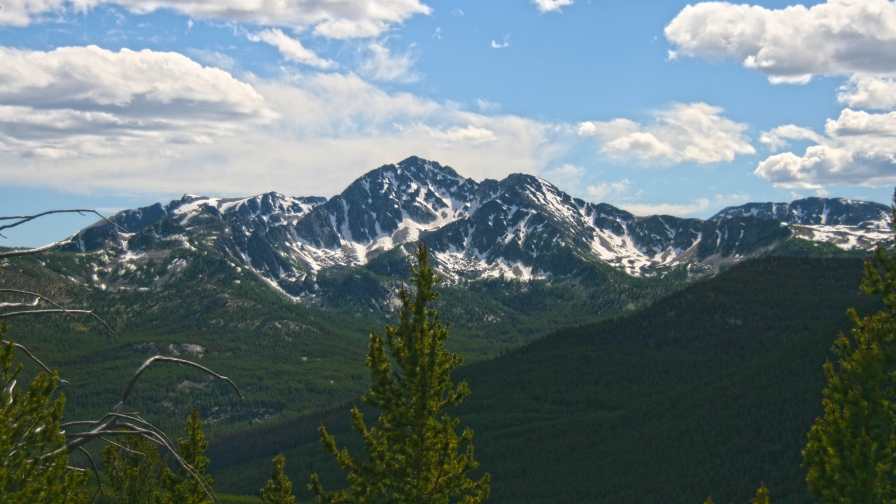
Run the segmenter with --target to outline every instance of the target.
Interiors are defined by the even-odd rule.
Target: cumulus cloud
[[[148,52],[111,52],[93,48],[72,48],[67,59],[51,53],[28,52],[20,57],[7,48],[0,56],[0,137],[0,178],[8,183],[63,187],[68,190],[114,190],[119,193],[186,192],[228,195],[251,194],[274,189],[292,195],[332,195],[356,177],[377,166],[415,154],[451,165],[467,176],[501,178],[512,172],[538,173],[566,152],[565,140],[576,134],[564,125],[541,122],[510,115],[485,115],[410,94],[386,92],[355,74],[299,72],[271,81],[248,75],[242,83],[221,70],[202,67],[183,56]],[[168,58],[166,71],[157,76],[145,68],[153,58]]]
[[[706,198],[700,198],[688,204],[672,204],[668,203],[652,204],[630,203],[624,203],[617,205],[621,208],[636,215],[642,216],[659,215],[670,215],[681,216],[695,214],[707,210],[710,206],[710,200]]]
[[[683,162],[694,162],[701,164],[734,160],[737,155],[750,154],[756,152],[743,133],[747,126],[730,120],[721,116],[723,109],[702,103],[686,104],[674,104],[670,107],[656,112],[656,124],[643,125],[628,119],[616,119],[606,122],[584,122],[579,125],[578,132],[580,136],[594,136],[599,138],[602,144],[600,151],[615,159],[639,161],[644,164],[663,164]]]
[[[809,140],[818,143],[824,141],[822,136],[809,129],[800,127],[791,124],[777,127],[767,132],[763,132],[760,137],[759,141],[764,144],[768,145],[771,151],[774,152],[788,146],[787,139],[796,140]]]
[[[413,70],[415,59],[410,53],[395,55],[385,46],[377,42],[373,42],[367,45],[368,56],[360,66],[359,71],[365,77],[380,81],[415,82],[422,77]]]
[[[830,0],[808,8],[798,5],[777,9],[723,2],[703,2],[685,7],[665,28],[665,36],[676,48],[675,54],[715,59],[734,58],[744,65],[765,75],[774,83],[806,83],[815,75],[847,75],[855,73],[878,74],[896,72],[896,3],[886,0]]]
[[[627,179],[623,179],[615,182],[602,182],[598,184],[587,187],[588,196],[598,202],[615,201],[629,192],[632,183]]]
[[[838,94],[838,101],[854,108],[890,110],[896,107],[896,79],[892,76],[875,76],[858,74],[852,76],[847,83],[840,87]]]
[[[562,7],[574,4],[574,0],[532,0],[532,2],[541,13],[554,12],[560,12]]]
[[[802,156],[789,152],[773,155],[760,162],[754,173],[779,187],[800,189],[804,188],[815,189],[830,185],[861,185],[877,187],[896,183],[896,112],[878,114],[844,109],[836,120],[830,119],[825,124],[825,136],[813,139],[818,143],[807,148]]]
[[[21,156],[57,158],[103,155],[125,152],[129,143],[145,143],[154,145],[213,142],[214,137],[237,134],[252,125],[270,122],[277,117],[251,85],[236,80],[228,73],[216,68],[204,68],[182,54],[122,49],[119,53],[89,46],[60,48],[49,52],[23,50],[0,47],[0,119],[0,149]]]
[[[0,11],[0,25],[26,26],[44,14],[69,8],[79,11],[85,11],[105,3],[115,3],[135,13],[143,14],[162,9],[167,9],[196,18],[243,22],[272,26],[286,26],[295,28],[314,27],[314,33],[325,37],[340,39],[376,37],[394,25],[401,23],[416,14],[428,14],[432,10],[418,0],[309,0],[286,2],[275,0],[232,0],[224,2],[213,0],[155,0],[151,2],[140,0],[116,0],[112,2],[103,2],[99,0],[7,0]]]
[[[320,58],[312,51],[304,47],[299,40],[294,39],[286,35],[279,29],[268,29],[255,34],[249,34],[248,39],[255,42],[265,42],[277,48],[281,54],[286,60],[300,63],[322,69],[328,69],[336,67],[336,63],[330,60]]]

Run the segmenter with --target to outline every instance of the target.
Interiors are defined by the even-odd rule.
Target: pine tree
[[[403,287],[400,292],[401,305],[398,327],[386,325],[385,338],[372,331],[366,363],[371,372],[372,386],[362,402],[382,411],[377,427],[368,428],[358,408],[352,410],[352,429],[362,435],[366,457],[350,456],[347,449],[338,450],[334,439],[322,425],[318,432],[326,449],[335,455],[337,464],[348,472],[349,487],[333,493],[325,493],[316,474],[312,476],[309,487],[318,497],[318,503],[355,502],[438,503],[461,502],[468,504],[483,502],[488,497],[490,476],[486,474],[476,482],[468,478],[467,473],[477,468],[471,441],[474,432],[466,427],[459,436],[456,431],[459,421],[443,413],[444,408],[457,405],[470,391],[465,381],[453,388],[449,373],[461,364],[462,357],[443,348],[450,324],[442,325],[437,311],[426,307],[439,296],[432,289],[439,280],[429,265],[428,247],[421,243],[416,252],[417,268],[412,270],[416,291],[413,296]],[[464,443],[467,450],[458,453]]]
[[[116,445],[111,444],[105,447],[102,452],[104,471],[108,477],[107,501],[116,504],[162,504],[165,498],[164,483],[170,476],[168,468],[160,458],[157,447],[141,436],[131,435],[119,436]]]
[[[192,467],[195,473],[191,474],[181,468],[177,472],[168,474],[170,494],[166,499],[173,504],[211,504],[207,490],[213,481],[212,477],[205,472],[210,461],[204,454],[208,444],[201,428],[203,424],[199,416],[198,410],[193,408],[187,420],[187,424],[184,430],[186,438],[178,438],[178,454],[184,461]],[[206,484],[201,484],[197,477],[202,479]]]
[[[292,484],[284,472],[285,458],[281,453],[273,458],[273,467],[270,478],[261,492],[261,499],[264,504],[294,504],[295,498],[292,494]]]
[[[865,292],[882,297],[885,309],[870,317],[859,318],[854,310],[848,311],[854,325],[850,338],[841,333],[835,342],[833,350],[839,359],[836,368],[830,360],[823,366],[828,384],[823,393],[824,416],[817,418],[808,435],[808,442],[803,452],[803,466],[808,469],[807,481],[809,490],[824,503],[852,503],[856,504],[890,502],[896,499],[896,379],[896,270],[896,256],[879,246],[873,257],[865,261],[865,277],[862,288]],[[896,206],[894,206],[894,222],[896,222]]]
[[[752,500],[752,504],[770,504],[770,496],[769,498],[770,493],[767,487],[762,483],[760,488],[757,490],[756,497]]]
[[[69,504],[91,502],[85,489],[86,475],[80,475],[68,469],[68,454],[65,448],[65,437],[60,431],[60,422],[65,402],[62,393],[53,401],[57,380],[56,372],[39,374],[29,385],[27,393],[23,394],[16,385],[23,366],[14,366],[15,345],[11,342],[0,347],[0,431],[0,502],[18,503]],[[0,340],[5,338],[8,328],[5,321],[0,326]]]

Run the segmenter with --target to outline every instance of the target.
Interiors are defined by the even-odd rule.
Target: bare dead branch
[[[92,311],[86,310],[77,310],[55,309],[44,309],[42,310],[32,310],[16,312],[12,312],[0,314],[0,319],[21,316],[44,314],[62,313],[71,314],[93,314]]]
[[[76,235],[65,240],[57,242],[31,249],[12,250],[5,252],[0,252],[0,259],[5,258],[37,254],[57,247],[73,243]]]
[[[188,463],[178,454],[176,449],[172,445],[169,440],[161,436],[155,431],[139,427],[135,425],[125,422],[118,423],[114,421],[110,423],[109,428],[115,427],[114,430],[105,429],[101,431],[92,431],[85,433],[80,433],[86,437],[104,439],[105,436],[139,436],[165,449],[178,465],[194,479],[199,483],[205,493],[213,502],[218,503],[220,502],[208,482]]]
[[[40,217],[52,214],[65,213],[77,213],[81,215],[85,213],[91,213],[95,214],[105,221],[123,232],[127,232],[127,230],[107,218],[94,209],[69,209],[65,210],[56,210],[46,211],[38,214],[21,216],[0,216],[0,220],[11,220],[18,219],[18,221],[10,224],[0,226],[0,231],[18,226]]]
[[[93,495],[92,499],[95,499],[97,494],[101,494],[105,495],[102,488],[102,483],[99,475],[99,471],[95,462],[92,456],[87,450],[82,447],[78,447],[77,449],[82,452],[86,455],[90,463],[93,468],[98,485],[98,490]]]
[[[119,340],[117,333],[113,330],[111,328],[106,321],[91,311],[77,310],[70,310],[66,309],[57,303],[38,293],[16,289],[6,289],[0,288],[0,293],[10,293],[31,296],[33,296],[44,301],[62,311],[73,315],[77,313],[89,314],[90,315],[104,325],[108,331],[112,333],[115,338]],[[4,318],[2,314],[0,314],[0,318]],[[5,306],[0,305],[0,309]]]
[[[17,343],[12,343],[16,348],[20,349],[31,359],[45,370],[48,374],[52,375],[52,370],[43,363],[32,354],[27,348],[22,345]],[[71,384],[67,381],[57,377],[57,381],[61,383],[66,385]],[[6,340],[0,340],[0,343],[7,345],[11,343]]]
[[[33,307],[37,306],[38,302],[39,302],[39,298],[35,298],[31,303],[0,303],[0,308],[18,308]]]
[[[157,355],[148,359],[135,373],[126,388],[118,404],[112,409],[115,413],[127,399],[140,375],[155,362],[167,362],[180,364],[196,368],[218,379],[226,381],[231,385],[242,400],[243,396],[238,388],[232,380],[209,369],[196,363],[182,359]]]
[[[133,454],[141,456],[145,456],[145,454],[128,448],[105,437],[101,436],[100,438],[107,443],[117,447],[120,449]]]

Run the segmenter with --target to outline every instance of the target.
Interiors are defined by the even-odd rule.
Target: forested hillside
[[[850,328],[845,309],[854,305],[862,314],[879,308],[876,301],[858,291],[862,275],[861,261],[846,259],[767,258],[744,263],[709,281],[693,285],[645,309],[613,320],[562,330],[499,357],[461,367],[455,379],[467,379],[473,392],[454,413],[476,431],[475,446],[482,469],[492,473],[492,502],[578,502],[637,503],[702,502],[711,494],[715,502],[745,502],[762,481],[771,489],[775,502],[811,502],[800,463],[807,430],[821,410],[821,392],[825,383],[821,368],[838,331]],[[340,479],[318,443],[315,429],[323,423],[340,443],[358,443],[348,431],[347,406],[326,412],[215,435],[209,453],[219,489],[232,493],[251,493],[266,476],[266,459],[285,450],[289,474],[299,490],[311,472],[320,472],[325,484],[338,485]]]
[[[245,424],[332,407],[359,396],[369,384],[363,366],[369,330],[394,319],[393,294],[408,275],[410,262],[398,251],[383,254],[364,267],[322,274],[317,279],[321,295],[316,303],[298,302],[271,288],[263,278],[209,247],[196,243],[193,249],[181,248],[131,269],[103,273],[95,268],[103,253],[46,252],[42,257],[13,258],[4,268],[0,279],[4,287],[39,292],[71,308],[89,308],[106,320],[121,339],[115,339],[103,326],[88,317],[57,315],[12,320],[10,337],[26,345],[68,380],[66,418],[92,418],[116,403],[128,378],[146,358],[157,354],[183,357],[202,363],[232,378],[246,394],[241,402],[226,387],[196,372],[175,367],[153,369],[128,402],[130,407],[169,430],[178,428],[192,407],[198,407],[213,429],[224,425]],[[454,325],[448,347],[464,354],[469,362],[492,357],[558,328],[593,321],[642,306],[684,285],[682,275],[663,278],[633,278],[599,263],[580,268],[571,282],[484,280],[444,286],[437,307]],[[137,288],[101,290],[96,283],[109,281],[99,275],[133,283]]]

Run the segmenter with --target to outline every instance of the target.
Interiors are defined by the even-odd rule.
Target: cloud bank
[[[825,124],[825,136],[812,134],[807,130],[793,126],[780,127],[768,133],[768,138],[802,138],[812,140],[817,144],[807,148],[802,156],[789,152],[773,155],[760,163],[754,173],[779,187],[790,188],[820,188],[827,185],[861,185],[877,187],[896,183],[896,112],[878,114],[844,109],[836,120],[830,119]],[[786,129],[789,133],[784,136],[781,132]]]
[[[388,93],[355,74],[307,72],[291,74],[273,82],[246,75],[242,81],[218,68],[205,68],[181,54],[126,50],[114,52],[94,47],[75,47],[46,52],[0,48],[0,135],[0,178],[11,183],[59,187],[68,190],[112,190],[123,193],[187,191],[229,195],[257,193],[273,188],[296,195],[332,194],[371,168],[416,154],[456,166],[467,176],[501,178],[512,172],[536,173],[565,152],[564,139],[575,135],[568,127],[509,115],[483,115],[406,93]]]
[[[203,67],[179,53],[122,50],[114,52],[93,46],[61,48],[47,52],[0,48],[0,150],[20,156],[55,159],[97,155],[111,155],[127,152],[129,144],[155,145],[211,142],[214,137],[234,135],[253,125],[271,122],[278,116],[251,86],[235,79],[223,70]]]
[[[815,75],[849,75],[855,73],[878,74],[896,72],[896,3],[886,0],[830,0],[810,8],[800,5],[774,10],[758,6],[738,5],[725,2],[704,2],[685,7],[665,28],[665,36],[675,48],[674,54],[712,59],[735,58],[747,68],[763,73],[772,83],[806,83]]]
[[[286,2],[277,0],[155,0],[148,2],[141,0],[116,0],[110,3],[97,0],[6,0],[0,10],[0,25],[27,26],[45,14],[71,9],[75,11],[85,11],[107,3],[118,5],[134,13],[145,14],[166,8],[197,19],[210,19],[297,28],[313,27],[314,34],[329,38],[342,39],[374,37],[417,14],[428,14],[432,10],[418,0],[303,0]]]
[[[616,119],[606,122],[584,122],[579,125],[578,132],[580,136],[596,136],[602,141],[601,152],[617,160],[637,161],[643,164],[667,164],[685,162],[694,162],[700,164],[731,161],[738,155],[749,154],[756,152],[743,132],[748,127],[721,116],[723,109],[702,103],[686,104],[673,104],[670,108],[655,112],[655,124],[645,125],[626,119]]]

